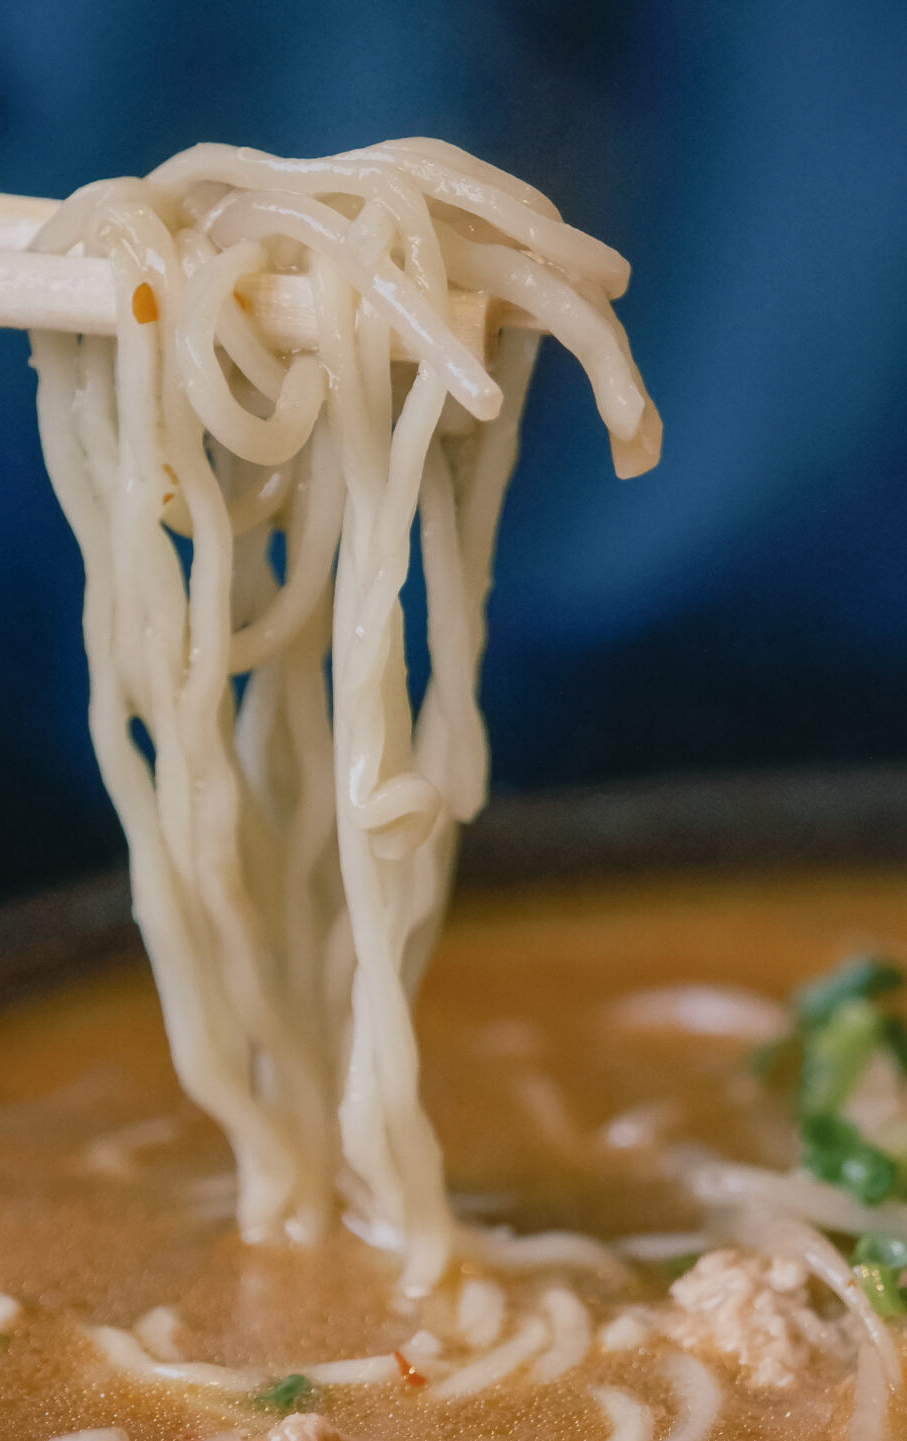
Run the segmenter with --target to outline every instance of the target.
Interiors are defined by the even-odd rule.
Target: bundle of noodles
[[[457,823],[471,819],[485,800],[488,763],[476,693],[494,538],[537,342],[528,332],[506,332],[490,375],[448,324],[449,286],[478,290],[525,308],[575,353],[589,374],[622,476],[644,471],[657,460],[661,428],[609,304],[626,286],[629,267],[613,250],[564,224],[551,204],[528,186],[439,142],[412,139],[309,163],[205,144],[171,159],[146,179],[97,183],[71,197],[38,236],[37,249],[108,257],[117,279],[117,338],[33,336],[40,424],[50,474],[86,563],[85,635],[92,681],[90,721],[101,768],[129,839],[134,906],[155,970],[176,1068],[186,1090],[227,1132],[239,1166],[239,1221],[245,1237],[319,1238],[343,1194],[367,1236],[402,1252],[408,1288],[428,1287],[446,1267],[453,1236],[438,1145],[420,1103],[411,1006],[445,907]],[[318,354],[269,350],[236,285],[260,271],[305,272],[315,294]],[[407,693],[401,597],[415,513],[420,514],[428,603],[431,681],[415,725]],[[391,363],[391,334],[398,335],[415,364]],[[191,560],[179,556],[174,535],[191,537]]]

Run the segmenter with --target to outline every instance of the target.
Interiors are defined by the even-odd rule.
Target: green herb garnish
[[[702,1250],[665,1258],[660,1267],[671,1283],[691,1270],[702,1257]]]
[[[907,1305],[904,1298],[904,1288],[898,1286],[896,1278],[898,1273],[878,1264],[858,1263],[853,1266],[854,1274],[865,1292],[877,1314],[885,1319],[907,1314]]]
[[[898,1283],[907,1263],[907,1243],[900,1238],[878,1233],[867,1233],[860,1238],[852,1256],[853,1270],[877,1313],[886,1318],[907,1314],[907,1290]]]
[[[796,1096],[805,1167],[818,1177],[843,1188],[867,1205],[876,1205],[890,1197],[907,1195],[907,1124],[897,1122],[868,1141],[844,1113],[848,1102],[873,1056],[887,1047],[907,1073],[907,1026],[899,1017],[888,1014],[878,999],[903,986],[903,971],[888,961],[867,955],[848,960],[830,975],[810,982],[794,995],[795,1020],[791,1032],[759,1050],[754,1057],[755,1072],[765,1081],[789,1086]],[[886,1278],[876,1274],[862,1278],[866,1284],[877,1289]],[[886,1263],[862,1256],[858,1265],[876,1267]]]
[[[845,1103],[874,1051],[883,1039],[883,1019],[877,1007],[865,999],[847,999],[823,1023],[812,1029],[804,1039],[799,1098],[800,1110],[805,1115],[835,1112]]]
[[[907,1071],[907,1027],[899,1016],[885,1016],[883,1020],[883,1032],[884,1040],[894,1054],[902,1070]]]
[[[893,1236],[883,1233],[870,1232],[862,1235],[859,1239],[853,1253],[853,1262],[858,1263],[878,1264],[900,1272],[907,1268],[907,1241],[897,1236]]]
[[[314,1389],[312,1381],[302,1373],[291,1373],[257,1394],[254,1398],[254,1404],[260,1407],[272,1408],[287,1413],[295,1409],[299,1401],[311,1395]]]
[[[824,1113],[807,1116],[803,1119],[801,1130],[804,1146],[803,1161],[808,1170],[821,1179],[841,1187],[867,1206],[876,1205],[898,1193],[900,1179],[897,1163],[881,1149],[865,1141],[855,1125],[840,1115]]]
[[[886,959],[865,956],[849,959],[835,971],[808,984],[795,993],[793,1002],[801,1025],[807,1027],[825,1024],[846,1002],[857,1000],[867,1001],[903,985],[904,976],[900,968]]]

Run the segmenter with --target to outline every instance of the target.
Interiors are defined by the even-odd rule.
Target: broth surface
[[[785,1109],[754,1083],[745,1040],[615,1028],[608,1005],[621,992],[663,984],[729,982],[777,996],[855,950],[874,949],[907,959],[907,877],[894,872],[687,880],[465,897],[455,909],[419,1005],[424,1095],[444,1147],[450,1188],[463,1220],[510,1224],[520,1232],[563,1228],[609,1239],[639,1232],[696,1229],[697,1208],[666,1179],[647,1144],[626,1145],[626,1125],[642,1119],[675,1140],[701,1142],[731,1158],[784,1167],[794,1160]],[[394,1263],[342,1230],[315,1253],[241,1245],[230,1222],[231,1154],[214,1127],[183,1099],[171,1070],[153,986],[143,965],[129,964],[56,994],[9,1006],[0,1016],[0,1287],[24,1304],[0,1357],[0,1408],[4,1441],[39,1441],[79,1427],[123,1425],[132,1441],[202,1441],[232,1427],[250,1438],[264,1436],[280,1415],[250,1408],[249,1397],[134,1380],[110,1367],[86,1335],[86,1326],[130,1327],[159,1305],[177,1309],[177,1346],[186,1359],[281,1376],[317,1362],[400,1349],[419,1328],[449,1334],[457,1287],[477,1267],[465,1262],[432,1298],[404,1304],[393,1301]],[[557,1381],[541,1386],[523,1372],[469,1400],[445,1401],[399,1377],[377,1385],[318,1388],[312,1404],[352,1440],[423,1441],[427,1437],[607,1437],[608,1429],[589,1387],[620,1386],[652,1404],[661,1436],[677,1406],[663,1373],[668,1344],[656,1338],[639,1349],[605,1353],[595,1342],[585,1360]],[[712,1356],[726,1396],[715,1438],[844,1435],[853,1387],[846,1365],[830,1357],[792,1390],[752,1389]],[[630,1302],[663,1296],[671,1278],[667,1265],[636,1266],[623,1297],[603,1273],[554,1270],[543,1281],[572,1286],[598,1327]],[[503,1277],[512,1315],[538,1302],[539,1277]]]

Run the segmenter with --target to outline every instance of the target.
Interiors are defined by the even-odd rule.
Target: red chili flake
[[[413,1386],[420,1386],[426,1384],[427,1378],[414,1368],[400,1351],[395,1350],[393,1354],[403,1379]]]
[[[163,499],[163,503],[166,504],[174,498],[174,492],[171,491],[164,494]]]
[[[162,468],[174,485],[179,485],[179,478],[173,468],[168,463],[164,463]]]
[[[134,291],[132,299],[132,308],[135,319],[140,325],[158,321],[158,310],[154,292],[149,282],[142,282]]]
[[[252,312],[254,308],[252,302],[236,288],[234,288],[233,295],[236,302],[242,310],[248,313]]]

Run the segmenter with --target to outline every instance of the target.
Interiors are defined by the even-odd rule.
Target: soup
[[[797,1159],[788,1099],[753,1077],[752,1050],[774,1025],[776,997],[854,949],[907,947],[904,874],[663,881],[463,899],[456,909],[418,1007],[426,1105],[442,1140],[455,1211],[473,1245],[429,1296],[406,1300],[394,1287],[395,1263],[344,1229],[315,1250],[246,1246],[237,1238],[230,1150],[214,1127],[183,1098],[171,1068],[152,983],[137,959],[61,993],[10,1006],[1,1018],[0,1289],[20,1309],[1,1326],[0,1403],[5,1441],[37,1441],[84,1428],[121,1426],[132,1441],[200,1441],[225,1434],[253,1439],[290,1424],[281,1415],[323,1416],[346,1438],[522,1437],[693,1436],[768,1438],[848,1435],[860,1338],[833,1294],[790,1263],[759,1261],[745,1245],[725,1244],[702,1260],[704,1210],[667,1162],[698,1146],[730,1163],[781,1170]],[[346,1358],[362,1362],[351,1385],[335,1367]]]

